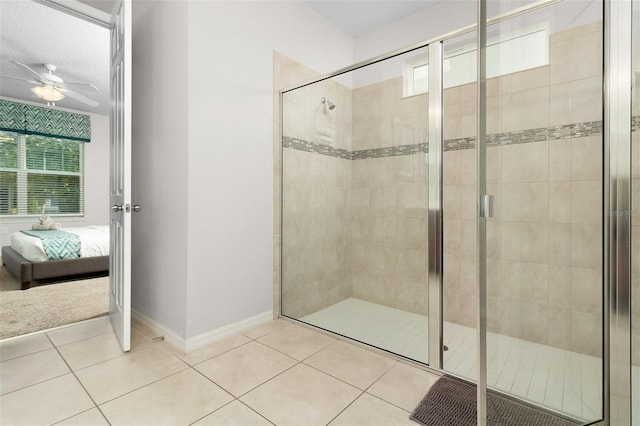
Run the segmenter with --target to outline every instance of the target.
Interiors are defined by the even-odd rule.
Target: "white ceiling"
[[[321,15],[328,21],[344,32],[354,37],[373,29],[410,15],[439,3],[443,0],[321,0],[303,0],[307,5]]]
[[[96,92],[73,85],[73,90],[100,103],[97,107],[92,107],[68,97],[56,103],[58,107],[109,115],[109,33],[107,29],[34,2],[21,0],[0,0],[0,75],[18,78],[31,79],[31,74],[10,61],[15,60],[26,64],[35,70],[44,72],[43,64],[48,63],[58,66],[55,74],[69,82],[85,82],[93,84],[100,90]],[[4,96],[39,103],[45,103],[33,95],[29,89],[35,84],[0,77],[0,96]]]
[[[43,64],[48,63],[57,66],[56,74],[67,82],[88,82],[98,87],[99,93],[73,86],[76,91],[99,102],[99,107],[90,107],[68,96],[55,104],[59,107],[107,115],[109,114],[109,57],[109,33],[107,29],[32,1],[18,0],[0,0],[0,75],[18,78],[31,79],[31,74],[11,62],[15,60],[24,63],[37,70],[44,72]],[[310,7],[339,29],[355,37],[363,33],[431,6],[443,0],[302,0]],[[45,103],[30,92],[33,83],[0,78],[0,96],[41,103]],[[106,12],[111,9],[114,0],[79,0],[83,3]]]

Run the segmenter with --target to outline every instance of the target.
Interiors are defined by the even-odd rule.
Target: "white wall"
[[[142,206],[142,211],[132,215],[132,307],[181,336],[186,336],[187,248],[187,217],[189,184],[187,180],[187,156],[189,136],[187,130],[187,3],[179,1],[133,2],[133,87],[132,170],[132,202]]]
[[[273,49],[320,72],[328,72],[352,63],[352,40],[299,1],[262,1],[258,2],[232,1],[189,2],[189,159],[188,259],[187,332],[188,338],[272,309],[273,229]]]
[[[352,63],[352,41],[300,2],[158,1],[154,2],[134,2],[133,91],[133,202],[141,204],[142,212],[133,216],[132,234],[132,307],[185,339],[272,310],[273,160],[273,51],[277,50],[324,73]]]
[[[442,36],[466,27],[476,24],[477,0],[457,0],[455,1],[444,1],[414,14],[362,34],[354,39],[354,61],[361,61]],[[602,2],[598,0],[566,0],[549,7],[523,15],[500,24],[499,31],[503,33],[513,29],[521,28],[548,21],[551,33],[602,19]],[[394,58],[378,64],[374,67],[362,69],[354,74],[354,87],[360,87],[400,76],[404,59]],[[516,9],[538,2],[538,0],[522,0],[503,2],[489,2],[487,14],[490,18],[503,15]],[[498,29],[493,25],[489,30],[489,35]],[[475,43],[475,36],[471,35],[471,43]]]
[[[186,339],[259,314],[272,309],[273,155],[273,50],[277,51],[322,73],[432,37],[443,34],[475,21],[475,7],[462,8],[463,1],[441,3],[429,9],[353,39],[339,31],[300,1],[156,1],[134,2],[134,149],[133,202],[143,205],[143,212],[133,217],[133,307]]]
[[[109,162],[104,160],[109,157],[109,117],[96,114],[89,114],[91,118],[92,135],[91,142],[84,144],[84,192],[85,198],[84,203],[85,213],[84,217],[69,217],[53,218],[65,228],[78,226],[97,225],[107,225],[109,221],[109,212],[108,208],[109,198]],[[30,218],[26,219],[20,218],[2,217],[0,221],[0,246],[10,245],[10,234],[25,229],[30,229],[32,224],[36,223],[37,219]],[[43,105],[3,97],[3,99],[42,106]],[[59,108],[66,111],[85,114],[85,112]]]

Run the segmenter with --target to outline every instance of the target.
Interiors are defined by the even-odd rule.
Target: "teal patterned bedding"
[[[79,258],[80,256],[81,244],[80,237],[76,234],[71,233],[59,230],[46,230],[42,231],[30,230],[23,230],[22,233],[41,239],[44,250],[50,260],[55,260]]]

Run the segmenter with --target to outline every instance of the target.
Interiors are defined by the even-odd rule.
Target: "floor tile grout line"
[[[315,355],[321,351],[332,345],[334,342],[328,345],[323,347],[309,355],[301,359],[296,358],[291,355],[284,352],[265,343],[258,340],[256,340],[257,343],[262,344],[262,345],[278,352],[281,354],[293,359],[299,362],[302,362],[311,357]],[[330,337],[328,337],[334,340],[337,340]]]
[[[275,424],[254,409],[239,399],[235,397],[232,400],[226,403],[212,411],[194,421],[188,424],[191,426],[197,423],[207,417],[223,409],[233,403],[237,402],[243,405],[250,410],[255,413],[269,423],[275,426]]]
[[[189,367],[195,371],[195,372],[221,389],[232,397],[232,398],[236,399],[239,397],[237,397],[226,388],[224,387],[219,383],[218,383],[214,380],[193,366]],[[213,411],[217,411],[217,408],[216,410]]]
[[[238,396],[237,399],[244,397],[248,394],[260,387],[273,380],[280,376],[286,372],[296,367],[301,364],[303,363],[301,362],[296,360],[296,363],[285,369],[261,383],[255,386],[254,387]]]
[[[388,369],[381,374],[368,386],[363,390],[356,387],[356,389],[361,390],[361,393],[352,401],[346,406],[335,416],[326,424],[328,425],[339,417],[343,413],[352,405],[364,395],[366,394],[371,396],[383,402],[391,405],[401,409],[406,412],[408,412],[400,407],[399,407],[394,404],[379,397],[369,393],[368,390],[373,386],[384,376],[400,362],[395,360],[395,363]]]
[[[59,425],[59,424],[68,420],[72,418],[88,412],[94,409],[98,409],[98,410],[103,418],[107,423],[108,425],[112,425],[111,424],[98,407],[99,406],[95,406],[88,409],[82,411],[73,415],[60,420],[56,422],[51,424],[51,426]]]
[[[236,398],[238,399],[246,395],[257,388],[272,380],[300,364],[302,364],[328,376],[335,379],[356,389],[361,390],[356,386],[330,374],[304,362],[313,356],[325,350],[338,342],[337,340],[315,352],[302,360],[299,360],[266,344],[257,340],[251,340],[254,342],[258,343],[267,348],[273,350],[286,357],[295,361],[296,363],[275,375],[255,386],[237,397]],[[231,392],[223,387],[223,386],[196,369],[202,375],[235,397]],[[243,346],[251,342],[245,342],[247,343],[231,349],[225,352],[226,353]],[[219,354],[207,360],[209,361],[223,354]],[[199,363],[192,366],[194,368],[201,363]]]
[[[72,369],[70,365],[69,368],[73,371],[81,371],[85,369],[90,368],[109,361],[125,356],[126,352],[122,352],[124,353],[108,358],[107,358],[89,365],[74,369]],[[59,351],[57,352],[62,356],[63,356]]]
[[[262,335],[257,338],[252,338],[243,333],[240,333],[233,335],[228,336],[215,342],[213,342],[196,350],[196,351],[207,347],[231,338],[239,336],[242,336],[250,340],[239,345],[223,351],[203,360],[196,363],[192,364],[185,360],[182,356],[187,356],[187,353],[175,354],[171,351],[167,351],[178,357],[184,362],[191,366],[195,366],[211,360],[212,359],[229,352],[240,347],[247,345],[248,343],[255,342],[262,343],[257,341],[259,339],[273,333],[278,331],[283,328],[288,326],[287,325],[264,335]]]
[[[105,315],[92,318],[81,320],[67,324],[65,324],[52,328],[38,330],[24,334],[20,334],[0,339],[1,344],[6,340],[12,339],[12,342],[16,342],[21,340],[22,338],[26,339],[39,336],[71,329],[75,327],[85,326],[91,325],[95,323],[99,323],[103,318],[109,318]]]
[[[150,346],[146,346],[148,347],[143,347],[135,350],[123,351],[121,355],[106,359],[86,367],[79,368],[74,371],[81,371],[98,366],[98,365],[106,363],[130,354],[139,353],[143,351],[150,350]],[[166,350],[162,348],[156,348],[173,356],[177,356]],[[180,361],[185,362],[183,360],[179,359]]]
[[[58,347],[54,345],[54,348],[65,364],[66,364],[76,381],[82,388],[91,401],[98,410],[108,424],[111,425],[111,424],[93,397],[86,388],[85,386],[76,374],[76,373],[70,366],[67,361],[58,349]],[[53,342],[48,334],[46,334],[47,337],[53,345]],[[75,413],[74,416],[84,412],[83,410],[79,413]],[[74,417],[70,416],[69,418]],[[89,410],[84,410],[87,411]]]
[[[236,400],[235,398],[230,401],[224,404],[210,412],[209,412],[192,422],[188,424],[190,426],[202,420],[212,414],[222,409],[235,401]]]
[[[34,337],[40,336],[44,336],[51,346],[51,347],[46,348],[10,358],[0,361],[0,364],[4,362],[19,358],[37,353],[43,352],[52,348],[55,348],[83,341],[93,338],[111,333],[112,332],[101,333],[94,336],[87,337],[76,341],[70,342],[60,345],[56,345],[53,341],[49,335],[49,333],[54,333],[57,331],[68,330],[74,327],[82,326],[81,322],[76,324],[69,324],[68,327],[57,330],[52,331],[45,329],[25,337],[25,340]],[[19,338],[12,341],[13,342],[20,342]],[[101,321],[95,320],[91,324],[100,322]],[[0,340],[0,348],[3,344]]]
[[[239,401],[254,411],[256,411],[239,399],[259,387],[281,375],[285,372],[302,363],[302,361],[296,359],[255,339],[245,336],[250,340],[240,345],[213,356],[201,362],[192,365],[183,359],[178,355],[169,351],[162,349],[166,352],[175,357],[185,364],[187,368],[181,370],[138,388],[132,390],[115,398],[109,400],[102,403],[103,404],[114,400],[171,376],[189,369],[193,370],[230,395],[235,400]],[[291,359],[296,362],[286,369],[264,381],[237,397],[223,386],[212,379],[196,368],[196,366],[236,349],[237,349],[250,343],[255,342]],[[208,414],[209,415],[223,407],[220,407]],[[285,326],[273,332],[275,332],[288,326]],[[259,338],[266,336],[273,333],[269,333]],[[272,422],[265,418],[270,424]],[[326,348],[327,347],[320,349],[320,351]],[[258,414],[264,418],[259,412]],[[230,402],[224,405],[227,406]]]
[[[0,394],[0,397],[4,397],[6,396],[25,389],[38,385],[49,382],[53,380],[57,379],[71,373],[71,371],[69,371],[62,374],[38,382],[23,386],[6,393]]]
[[[387,400],[382,397],[369,392],[370,389],[394,368],[399,364],[404,365],[408,365],[399,361],[395,365],[385,372],[373,383],[366,389],[363,392],[385,402],[406,412],[408,412],[407,410],[390,401]],[[425,391],[425,396],[427,392],[428,392],[432,385]],[[429,374],[435,376],[435,374],[427,372]]]
[[[38,350],[28,353],[1,360],[0,363],[0,365],[5,362],[8,361],[31,355],[38,353],[43,352],[47,350],[51,349],[56,346],[53,346]],[[0,346],[1,348],[1,344]]]
[[[185,367],[179,370],[163,376],[143,385],[137,387],[117,396],[110,399],[106,400],[98,405],[98,407],[105,404],[116,400],[124,396],[128,395],[146,387],[152,385],[170,377],[176,375],[185,371],[192,367],[186,365]]]
[[[328,373],[310,365],[305,362],[306,361],[313,356],[327,349],[337,343],[343,341],[329,336],[325,336],[335,340],[336,341],[330,344],[302,360],[296,360],[299,364],[303,364],[339,381],[360,390],[358,387]],[[362,392],[366,392],[378,381],[392,369],[399,364],[405,365],[413,368],[413,366],[401,360],[395,359],[368,349],[353,344],[345,341],[345,343],[349,344],[357,348],[360,348],[374,354],[382,356],[390,360],[395,361],[393,365],[379,376],[376,380]],[[255,389],[287,371],[295,366],[295,365],[290,368],[281,372],[267,381],[259,385],[242,395],[243,396]],[[291,356],[272,347],[262,342],[255,341],[277,351],[286,356],[292,358]],[[384,401],[401,409],[402,408],[388,401],[384,400]],[[428,374],[433,374],[428,371],[417,368],[418,370],[426,372]],[[300,327],[300,328],[314,332],[314,330],[307,329],[306,327]],[[324,335],[322,333],[318,333]]]
[[[325,424],[328,426],[342,414],[351,406],[363,395],[365,394],[365,391],[361,391],[359,395],[357,396],[350,402],[332,418]]]
[[[267,383],[289,370],[302,363],[294,358],[288,357],[292,359],[297,362],[296,363],[277,374],[264,381],[238,396],[236,396],[223,386],[214,380],[195,368],[195,366],[189,366],[195,371],[230,395],[236,400],[243,404],[269,422],[269,423],[274,424],[274,423],[240,399],[256,389]],[[207,416],[217,411],[223,407],[219,407],[219,408],[206,415]],[[233,400],[228,403],[225,406],[233,402]]]
[[[55,347],[63,346],[74,343],[109,334],[113,332],[112,330],[94,335],[85,337],[80,339],[65,343],[59,345],[55,343],[49,334],[52,333],[57,333],[63,331],[68,331],[76,327],[87,327],[95,325],[93,324],[98,324],[110,317],[106,316],[99,320],[97,319],[91,319],[87,321],[93,321],[85,324],[81,320],[81,322],[73,324],[69,324],[68,327],[62,328],[55,330],[42,330],[42,332],[50,341]]]
[[[401,410],[409,414],[409,416],[412,412],[413,411],[409,411],[404,408],[397,405],[391,402],[386,400],[379,396],[371,393],[367,391],[365,391],[366,394],[378,400],[388,404]],[[425,397],[428,391],[428,389],[425,393]]]
[[[269,423],[273,425],[277,425],[276,424],[263,415],[240,399],[235,399],[249,409],[257,414],[264,419]]]
[[[330,373],[312,365],[308,364],[304,361],[300,361],[300,363],[339,381],[350,386],[362,391],[365,392],[383,376],[391,369],[396,365],[395,363],[390,367],[382,373],[369,385],[365,389],[361,389],[361,388],[338,377]]]
[[[191,366],[175,355],[159,347],[158,350],[161,350],[174,357],[185,365],[185,367],[179,370],[152,381],[143,385],[130,390],[122,394],[98,404],[89,393],[86,389],[73,370],[71,371],[92,400],[96,406],[96,407],[100,409],[100,406],[141,389],[169,377],[184,371],[191,367]],[[116,357],[93,365],[92,367],[111,361],[121,357]],[[127,356],[125,355],[130,354],[133,352],[123,352],[123,356]],[[87,368],[83,368],[76,371],[81,371]],[[143,348],[146,350],[151,350],[147,348]],[[60,354],[61,358],[63,356]]]
[[[365,392],[400,361],[372,351],[370,351],[365,348],[359,348],[370,353],[381,356],[394,362],[390,367],[377,377],[375,381],[364,390],[359,388],[353,384],[349,383],[344,380],[318,368],[308,364],[305,362],[312,357],[338,343],[342,341],[327,336],[335,341],[315,352],[303,359],[299,360],[284,352],[272,347],[265,343],[258,340],[253,340],[253,341],[277,352],[280,354],[296,361],[297,363],[273,376],[267,380],[259,384],[237,397],[238,399],[244,396],[259,387],[281,375],[299,364],[302,364],[330,377],[363,392]],[[226,391],[231,393],[220,384],[216,382],[196,369],[201,374]],[[226,353],[245,345],[251,342],[248,342],[244,344],[225,352]],[[304,330],[309,330],[304,327],[299,327]],[[217,355],[209,359],[209,361],[218,356]],[[195,368],[195,366],[201,364],[201,363],[191,366]],[[360,346],[353,345],[354,347],[358,348]],[[312,329],[308,331],[314,332]]]
[[[253,330],[250,329],[240,334],[254,341],[267,336],[276,332],[278,332],[284,329],[285,328],[295,325],[296,324],[290,323],[281,319],[277,319],[279,320],[287,323],[281,327],[254,338],[249,336],[244,333],[249,333]],[[257,327],[261,327],[263,326],[259,326]]]
[[[227,353],[234,350],[239,348],[245,346],[250,343],[254,341],[253,340],[249,340],[249,341],[243,343],[239,345],[223,351],[212,356],[202,361],[192,364],[187,361],[180,356],[181,355],[175,355],[180,358],[184,361],[184,362],[193,367],[202,364]],[[184,356],[185,356],[189,355],[185,353]]]

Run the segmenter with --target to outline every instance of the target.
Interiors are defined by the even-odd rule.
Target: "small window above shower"
[[[487,78],[492,78],[539,67],[549,65],[549,26],[545,23],[506,34],[495,29],[489,28],[487,52]],[[463,44],[452,50],[444,51],[443,68],[444,89],[475,82],[477,78],[476,44],[472,39],[471,42]],[[416,56],[405,61],[403,65],[404,86],[403,97],[407,97],[427,93],[428,89],[428,62],[426,56]]]

